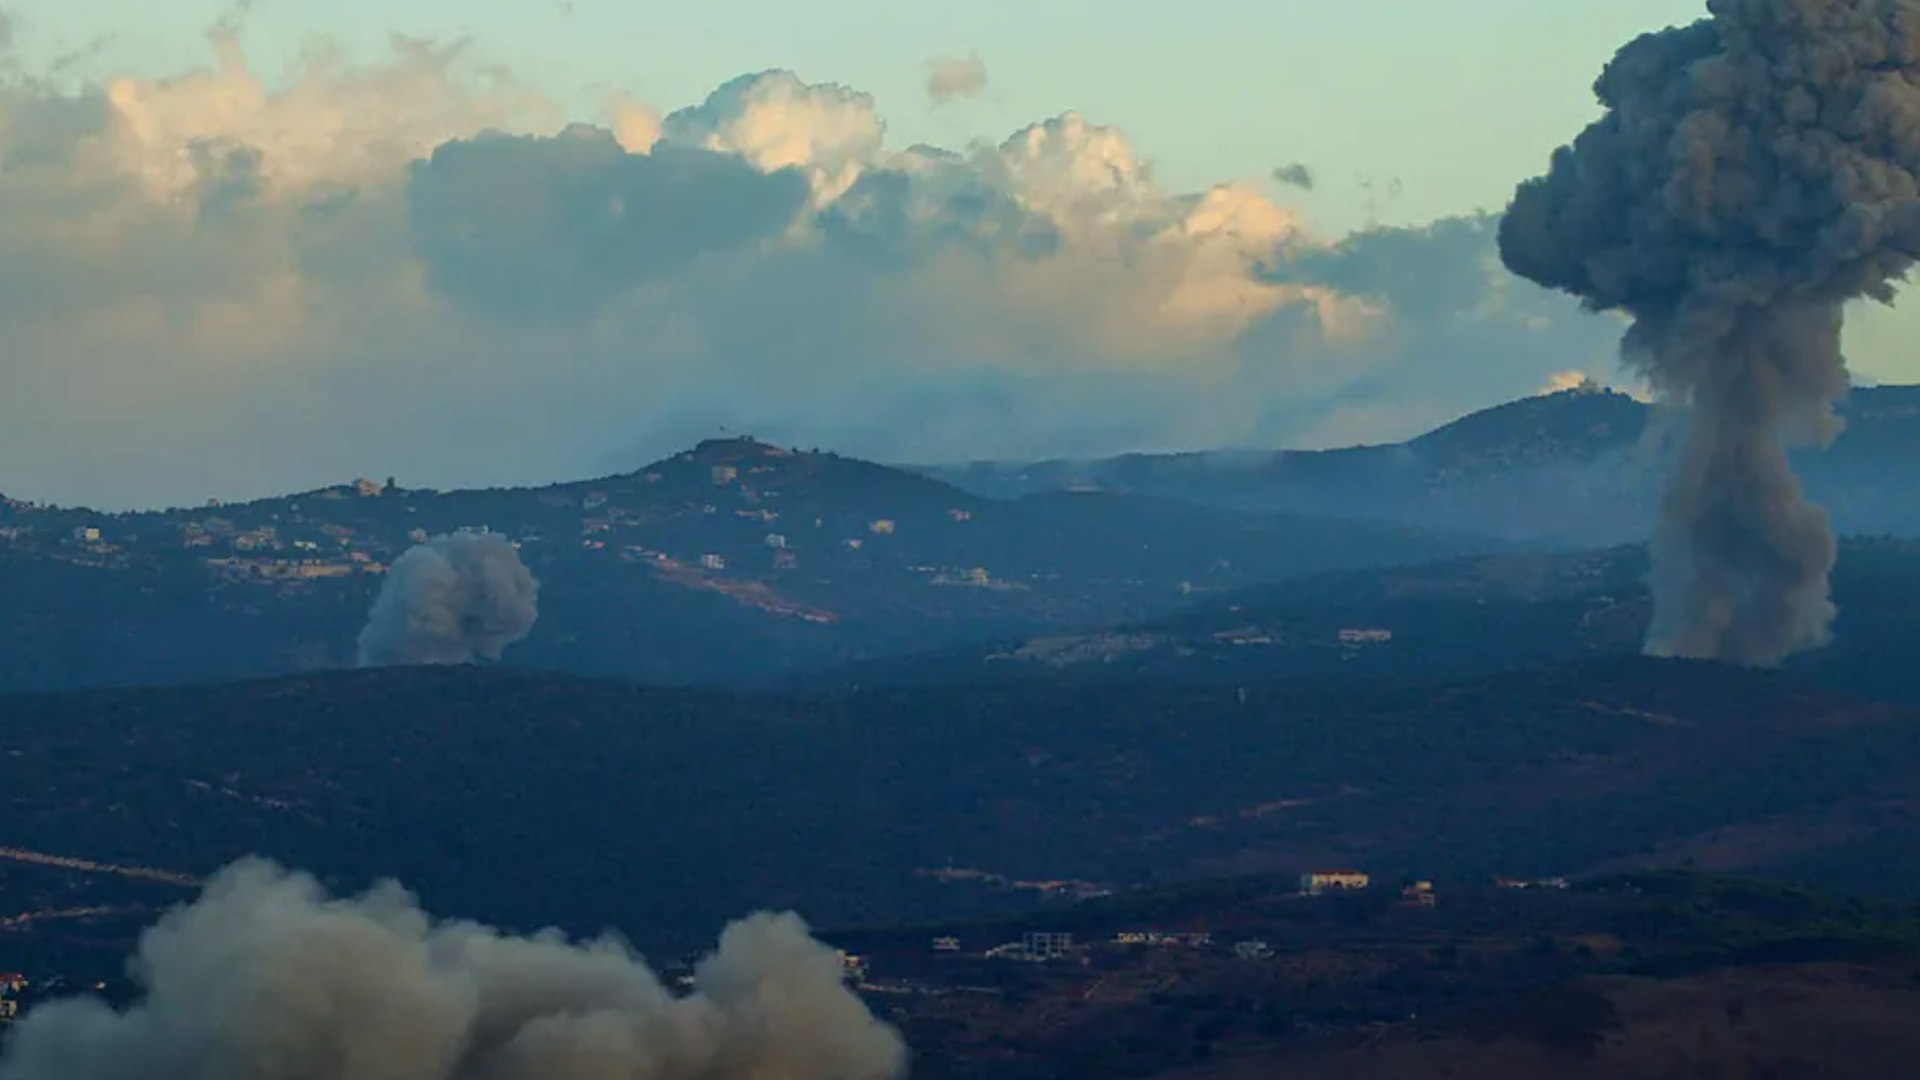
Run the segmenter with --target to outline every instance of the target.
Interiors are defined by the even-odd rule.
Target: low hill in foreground
[[[913,1080],[1240,1080],[1463,1076],[1496,1080],[1746,1077],[1902,1077],[1920,1048],[1920,908],[1762,881],[1680,872],[1649,872],[1525,887],[1376,880],[1366,891],[1305,897],[1286,876],[1250,876],[1139,890],[1053,910],[958,922],[819,931],[852,958],[855,988],[913,1047]],[[101,914],[63,932],[50,920],[0,929],[0,962],[34,974],[25,1009],[86,986],[119,1004],[137,996],[120,965],[141,918]],[[660,965],[669,978],[687,976],[686,960]]]
[[[1882,1077],[1901,1075],[1920,1046],[1920,911],[1770,883],[1658,872],[1598,879],[1565,889],[1438,888],[1412,904],[1391,881],[1360,894],[1302,897],[1287,882],[1250,879],[1203,883],[1016,921],[838,935],[833,940],[861,954],[875,999],[891,1008],[917,1052],[916,1078],[1086,1080],[1149,1076],[1225,1080],[1283,1077],[1489,1078]],[[981,955],[981,948],[1036,932],[1073,934],[1064,956],[1025,961]]]
[[[1911,711],[1836,698],[1784,676],[1698,665],[1622,660],[1448,682],[1296,682],[1203,687],[1122,679],[1087,686],[1023,681],[991,686],[740,697],[471,669],[350,672],[234,685],[1,699],[0,787],[6,794],[7,892],[41,908],[148,902],[167,882],[49,867],[26,854],[201,875],[247,852],[274,856],[350,888],[390,874],[421,890],[429,907],[512,925],[619,926],[646,946],[702,942],[723,919],[762,906],[795,907],[817,922],[885,921],[1029,906],[1043,897],[1171,879],[1349,863],[1385,875],[1477,879],[1686,864],[1817,879],[1868,892],[1920,896],[1920,874],[1905,856],[1920,839],[1920,725]]]

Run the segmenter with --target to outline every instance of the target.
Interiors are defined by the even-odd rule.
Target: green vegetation
[[[1920,908],[1884,900],[1842,896],[1795,883],[1674,872],[1622,876],[1596,881],[1585,887],[1592,893],[1617,897],[1622,902],[1611,927],[1626,938],[1640,943],[1642,959],[1630,967],[1644,973],[1670,974],[1732,964],[1851,959],[1920,952]]]

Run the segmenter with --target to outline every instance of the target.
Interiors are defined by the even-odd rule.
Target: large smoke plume
[[[1503,223],[1499,242],[1505,263],[1517,273],[1633,317],[1622,351],[1665,398],[1691,405],[1691,430],[1654,539],[1656,612],[1649,652],[1763,665],[1826,642],[1834,612],[1827,586],[1836,548],[1825,512],[1804,500],[1786,454],[1790,442],[1829,442],[1841,426],[1831,408],[1848,386],[1840,339],[1843,304],[1858,297],[1886,301],[1920,249],[1920,0],[1709,0],[1707,19],[1641,37],[1620,50],[1595,84],[1606,114],[1554,155],[1548,175],[1521,184]]]
[[[904,1072],[905,1050],[895,1031],[875,1019],[842,981],[840,962],[794,915],[760,914],[730,925],[695,974],[692,993],[678,998],[629,950],[614,939],[574,945],[553,932],[519,939],[467,922],[434,922],[398,885],[383,884],[359,899],[330,899],[312,879],[251,859],[221,873],[197,902],[169,914],[143,936],[132,971],[145,996],[123,1013],[90,998],[43,1005],[20,1023],[0,1060],[0,1080],[694,1080],[890,1080]]]
[[[437,537],[410,549],[394,562],[358,641],[361,666],[470,663],[480,658],[498,660],[504,648],[526,636],[537,618],[538,585],[511,543],[497,534],[463,532]]]

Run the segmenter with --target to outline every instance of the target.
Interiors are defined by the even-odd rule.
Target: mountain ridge
[[[760,678],[945,644],[1168,611],[1196,595],[1333,567],[1408,562],[1443,553],[1498,549],[1497,542],[1384,523],[1343,522],[1170,503],[1160,496],[1045,494],[1014,500],[987,500],[917,474],[855,459],[731,438],[709,441],[634,473],[536,488],[442,492],[366,483],[230,506],[111,516],[15,503],[0,506],[0,585],[15,601],[0,614],[0,690],[232,677],[352,665],[354,640],[388,564],[429,536],[469,529],[504,533],[542,583],[540,620],[508,662],[657,681],[708,682]]]
[[[1260,509],[1478,531],[1514,540],[1594,547],[1642,539],[1652,524],[1679,424],[1663,424],[1655,408],[1617,391],[1590,385],[1507,402],[1477,411],[1403,442],[1320,450],[1232,450],[1126,455],[1103,459],[924,466],[922,471],[977,493],[1003,498],[1047,490],[1097,490],[1132,494],[1177,493],[1190,501],[1239,509]],[[1920,508],[1909,508],[1911,488],[1898,463],[1920,452],[1920,385],[1856,388],[1839,409],[1849,423],[1830,449],[1798,451],[1795,460],[1814,498],[1827,504],[1841,533],[1920,535]]]

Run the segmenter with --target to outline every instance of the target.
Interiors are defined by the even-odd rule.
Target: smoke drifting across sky
[[[357,644],[361,666],[379,666],[472,663],[479,659],[498,660],[507,646],[527,636],[537,619],[538,584],[511,543],[497,534],[460,532],[435,538],[406,550],[391,566]]]
[[[1121,130],[1069,112],[962,148],[891,147],[877,102],[857,90],[780,71],[742,75],[687,109],[615,98],[592,125],[573,125],[538,94],[454,47],[408,41],[374,65],[316,48],[304,68],[270,83],[250,68],[234,34],[215,34],[212,67],[161,80],[124,78],[86,86],[18,72],[0,84],[0,311],[8,329],[0,375],[0,492],[121,507],[297,490],[355,475],[399,474],[415,485],[542,483],[640,463],[727,428],[894,462],[1064,455],[1239,444],[1325,445],[1405,435],[1479,405],[1528,393],[1554,371],[1576,366],[1606,376],[1615,327],[1501,269],[1486,216],[1338,240],[1307,234],[1268,179],[1169,192]],[[1431,304],[1436,282],[1447,282],[1452,307]]]
[[[988,78],[985,62],[976,54],[963,57],[939,57],[928,62],[927,95],[935,105],[943,105],[957,100],[979,96],[986,89]]]
[[[471,923],[434,921],[397,884],[383,884],[359,899],[330,898],[311,878],[253,859],[224,870],[196,903],[168,914],[142,937],[133,972],[145,996],[124,1013],[87,998],[42,1006],[18,1025],[0,1062],[0,1080],[603,1080],[894,1080],[905,1072],[905,1046],[843,983],[840,962],[794,915],[758,914],[725,928],[716,951],[697,968],[692,994],[677,998],[618,940],[572,944],[555,933],[513,938]]]
[[[1501,230],[1501,251],[1515,272],[1633,317],[1623,352],[1663,396],[1691,405],[1691,428],[1654,541],[1656,613],[1648,649],[1659,653],[1764,665],[1826,641],[1834,614],[1827,581],[1837,551],[1825,512],[1805,502],[1786,456],[1789,440],[1825,442],[1841,427],[1831,407],[1848,386],[1841,339],[1843,305],[1860,297],[1888,301],[1920,249],[1920,0],[1709,0],[1709,19],[1634,40],[1609,64],[1595,87],[1606,114],[1555,155],[1548,175],[1521,185]]]

